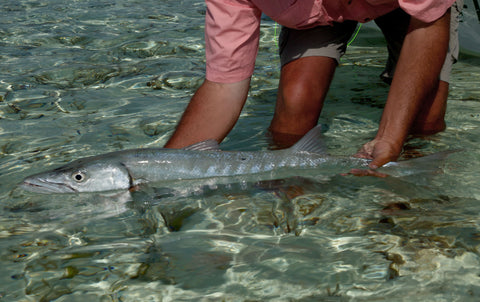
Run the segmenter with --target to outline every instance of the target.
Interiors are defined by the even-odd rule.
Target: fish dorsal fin
[[[212,139],[207,139],[209,140],[202,141],[183,148],[184,150],[195,151],[220,151],[220,149],[219,145],[217,141]]]
[[[313,128],[306,134],[295,144],[289,149],[293,152],[299,152],[303,151],[305,152],[322,154],[326,153],[326,149],[322,141],[322,125],[318,125]]]

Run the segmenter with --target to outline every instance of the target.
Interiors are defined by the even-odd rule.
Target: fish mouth
[[[42,193],[74,193],[78,191],[66,184],[62,183],[56,183],[40,179],[25,179],[20,185],[20,187],[26,190],[31,192]]]

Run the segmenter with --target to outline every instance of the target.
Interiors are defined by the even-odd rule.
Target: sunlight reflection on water
[[[204,69],[203,30],[204,6],[202,1],[2,1],[0,8],[5,13],[0,22],[0,193],[0,253],[3,273],[0,277],[0,297],[6,300],[54,300],[58,301],[111,300],[239,301],[248,300],[371,300],[380,297],[388,299],[455,301],[480,295],[478,268],[480,232],[478,214],[480,193],[478,179],[480,156],[478,151],[480,59],[463,55],[453,71],[446,131],[426,139],[413,137],[405,146],[406,155],[425,155],[449,149],[465,150],[448,157],[442,174],[404,178],[370,179],[329,175],[319,178],[303,174],[308,180],[289,178],[270,187],[240,184],[196,187],[192,184],[175,184],[191,191],[182,197],[171,193],[169,186],[114,194],[42,195],[23,192],[14,186],[25,176],[78,158],[120,149],[148,146],[157,147],[165,143],[193,92],[202,81]],[[365,28],[344,58],[333,82],[320,122],[326,125],[325,144],[331,155],[350,155],[375,134],[388,87],[378,80],[387,53],[378,32]],[[265,19],[262,27],[260,51],[248,101],[239,122],[223,146],[231,150],[260,150],[269,147],[265,132],[272,115],[279,73],[274,23]]]

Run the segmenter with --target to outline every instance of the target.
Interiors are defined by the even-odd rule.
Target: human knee
[[[285,109],[291,112],[300,112],[306,114],[317,114],[317,111],[321,110],[323,102],[324,93],[317,88],[311,83],[303,81],[293,81],[287,85],[284,85],[281,94],[281,102]]]

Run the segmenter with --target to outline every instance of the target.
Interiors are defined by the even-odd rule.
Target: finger
[[[351,169],[349,173],[347,173],[356,176],[372,176],[382,178],[384,178],[388,176],[388,174],[382,173],[374,170],[358,169]]]
[[[374,170],[377,169],[387,163],[393,160],[391,158],[390,156],[378,156],[371,161],[369,165],[369,168]]]
[[[353,155],[353,157],[358,158],[369,159],[373,159],[373,157],[369,154],[365,152],[357,152],[357,153]]]

